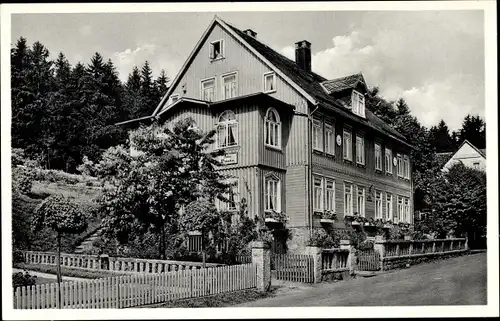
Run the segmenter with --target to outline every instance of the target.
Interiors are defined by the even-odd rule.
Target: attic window
[[[267,93],[275,92],[276,90],[276,79],[275,74],[274,72],[264,73],[264,92]]]
[[[224,45],[223,40],[216,40],[218,41],[211,42],[210,45],[210,57],[208,57],[212,60],[215,60],[224,58]]]
[[[172,103],[176,102],[179,98],[179,95],[177,94],[175,94],[171,96],[171,103]]]
[[[352,110],[355,114],[364,118],[365,116],[365,100],[364,95],[354,90],[353,89],[352,96]]]

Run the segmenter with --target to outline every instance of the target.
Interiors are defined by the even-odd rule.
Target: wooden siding
[[[238,179],[238,194],[237,199],[240,200],[243,198],[246,198],[248,206],[248,215],[252,218],[256,215],[262,214],[261,205],[261,187],[259,169],[256,167],[247,167],[245,168],[240,168],[222,169],[220,170],[222,174],[231,176]]]
[[[207,38],[202,44],[200,49],[186,71],[182,76],[177,87],[172,92],[172,94],[179,94],[180,97],[185,96],[198,99],[202,98],[200,84],[201,80],[213,77],[216,77],[216,100],[222,100],[222,95],[221,76],[225,74],[237,71],[238,73],[237,95],[241,96],[263,91],[264,81],[264,73],[273,71],[267,66],[230,34],[224,31],[219,25],[215,25],[209,34]],[[276,92],[271,94],[271,96],[295,106],[298,111],[307,112],[307,104],[300,94],[276,74]],[[213,61],[209,60],[209,44],[214,41],[223,39],[224,45],[225,58]],[[183,93],[183,85],[187,93]]]
[[[312,159],[313,168],[317,167],[322,168],[330,168],[347,175],[358,176],[379,183],[396,185],[398,188],[411,190],[410,180],[406,179],[397,178],[397,167],[393,167],[393,173],[389,174],[385,173],[385,147],[392,149],[393,158],[398,153],[404,153],[409,156],[409,151],[403,148],[399,145],[384,139],[379,136],[377,137],[374,132],[364,131],[360,130],[352,124],[344,123],[340,120],[336,120],[331,117],[326,116],[330,121],[334,121],[335,131],[335,140],[338,134],[343,139],[343,128],[350,128],[351,136],[352,162],[343,160],[343,145],[339,146],[335,143],[335,156],[333,157],[322,152],[314,151]],[[356,164],[356,137],[358,133],[361,133],[364,139],[365,157],[365,165],[363,166]],[[375,141],[380,142],[382,153],[382,171],[378,173],[375,169]]]
[[[178,109],[167,116],[166,122],[174,123],[179,120],[184,119],[188,117],[192,117],[202,131],[207,132],[216,128],[219,116],[223,111],[228,109],[233,111],[238,122],[238,145],[226,148],[226,153],[230,153],[237,152],[237,164],[224,165],[224,168],[236,168],[248,166],[255,166],[258,162],[259,149],[260,139],[256,139],[260,132],[259,127],[262,120],[256,106],[241,105],[234,102],[234,105],[230,105],[223,109],[215,111],[210,110],[206,107],[197,107]],[[211,150],[216,149],[216,142],[208,149]]]
[[[360,176],[354,176],[332,170],[333,169],[319,168],[314,167],[313,170],[313,175],[335,179],[335,206],[336,212],[339,218],[343,218],[344,214],[344,183],[349,181],[353,186],[353,210],[356,211],[357,202],[356,191],[357,193],[356,186],[358,185],[365,188],[365,216],[368,218],[375,218],[375,190],[380,190],[383,194],[383,205],[385,204],[385,193],[387,192],[393,194],[393,214],[396,214],[397,207],[397,195],[412,198],[412,194],[410,189],[400,187],[394,184],[386,184],[379,182],[375,182],[371,179]],[[383,206],[383,216],[386,214],[386,208]],[[368,201],[369,194],[370,194],[372,201]],[[371,194],[368,192],[371,186]]]
[[[181,78],[177,87],[173,89],[172,94],[176,94],[180,97],[184,96],[197,99],[201,99],[201,80],[214,77],[216,81],[216,100],[222,100],[221,76],[234,71],[238,71],[237,95],[241,96],[263,91],[264,79],[264,74],[272,70],[248,50],[238,41],[216,24],[210,33],[197,54]],[[307,117],[294,117],[289,120],[288,128],[289,134],[284,149],[286,156],[286,165],[306,164],[308,157],[304,152],[307,136]],[[276,92],[269,94],[282,101],[295,106],[295,111],[301,113],[308,113],[309,109],[306,99],[276,74]],[[209,58],[209,42],[224,39],[225,53],[225,58],[211,62]],[[269,160],[273,159],[281,163],[280,157],[271,152],[265,158]],[[254,143],[257,131],[254,131],[249,136]],[[263,130],[258,130],[259,135],[263,134]],[[270,165],[269,161],[264,161],[265,164]],[[253,155],[258,155],[257,150]],[[182,92],[185,88],[186,93]]]
[[[306,166],[292,166],[287,168],[286,177],[286,183],[287,181],[285,196],[286,194],[286,212],[290,219],[288,226],[291,227],[304,227],[309,226],[308,217],[308,197],[307,193],[308,171]]]

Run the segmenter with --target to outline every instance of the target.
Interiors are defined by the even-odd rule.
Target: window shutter
[[[215,57],[214,48],[213,44],[210,44],[209,49],[210,47],[209,57],[210,59],[214,59]]]

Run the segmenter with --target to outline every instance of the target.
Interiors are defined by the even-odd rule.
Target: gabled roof
[[[438,164],[439,167],[441,167],[445,165],[448,161],[454,154],[453,152],[444,152],[440,153],[436,153],[436,160]]]
[[[293,61],[280,54],[273,49],[216,16],[202,36],[186,61],[167,92],[155,110],[152,116],[154,116],[161,112],[170,94],[179,81],[202,44],[215,24],[219,24],[222,28],[235,37],[245,47],[254,54],[274,71],[299,93],[313,105],[320,106],[334,112],[351,121],[363,124],[396,140],[410,147],[412,147],[400,133],[380,119],[367,109],[365,113],[366,119],[358,116],[347,110],[339,100],[329,95],[328,90],[325,90],[323,83],[329,83],[332,88],[336,86],[340,88],[340,79],[344,79],[345,86],[354,86],[361,82],[366,86],[363,76],[358,74],[329,81],[325,78],[311,71],[307,71],[301,68]]]
[[[367,86],[363,76],[360,72],[357,74],[351,75],[330,80],[325,81],[321,83],[325,90],[330,94],[348,89],[352,89],[356,88],[359,83],[363,84],[364,87],[367,88]]]
[[[476,147],[466,139],[462,142],[462,143],[457,149],[454,154],[460,150],[465,144],[467,144],[472,147],[475,151],[483,157],[486,158],[486,152],[485,154],[486,149],[485,149],[479,149]],[[482,151],[484,150],[484,152]]]

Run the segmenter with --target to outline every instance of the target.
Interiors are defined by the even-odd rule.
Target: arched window
[[[281,125],[278,112],[272,107],[267,110],[265,120],[265,145],[277,148],[281,148]]]
[[[275,211],[280,212],[281,208],[281,189],[280,182],[279,178],[274,175],[270,175],[265,177],[265,211]]]
[[[217,127],[217,136],[218,148],[221,148],[238,145],[238,123],[236,120],[235,115],[231,110],[226,110],[220,115]]]

